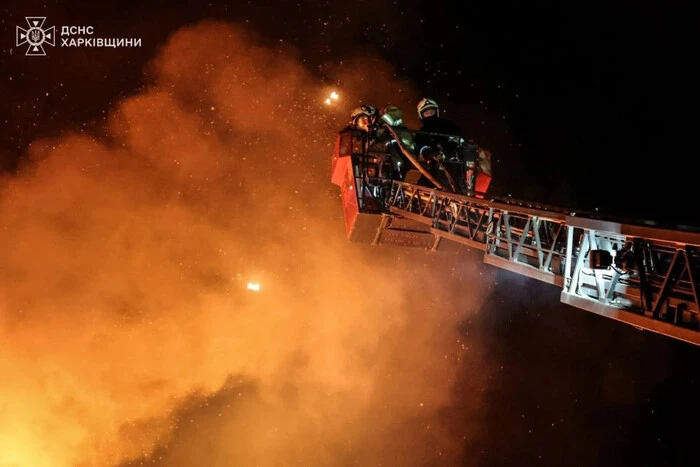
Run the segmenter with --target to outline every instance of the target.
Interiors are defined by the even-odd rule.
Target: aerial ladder
[[[557,286],[561,289],[560,299],[562,303],[626,323],[640,329],[658,333],[700,346],[700,232],[673,228],[660,228],[652,223],[616,218],[603,218],[593,212],[576,212],[564,208],[494,196],[478,191],[469,196],[425,184],[405,181],[411,176],[383,178],[381,166],[386,157],[371,152],[367,134],[351,131],[340,134],[332,162],[332,181],[341,188],[347,234],[350,241],[426,248],[433,251],[454,251],[463,246],[483,252],[484,263]]]

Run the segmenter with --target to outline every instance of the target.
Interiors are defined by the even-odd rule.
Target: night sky
[[[700,225],[699,217],[688,204],[693,197],[694,172],[682,169],[695,147],[690,128],[691,103],[697,92],[692,82],[692,28],[678,7],[659,8],[629,3],[569,6],[554,2],[539,2],[535,5],[501,2],[431,2],[429,9],[425,2],[298,2],[251,1],[245,2],[144,2],[126,6],[110,1],[69,7],[65,2],[10,2],[3,6],[4,37],[2,71],[3,165],[11,167],[16,157],[34,137],[97,122],[118,98],[136,92],[146,79],[142,70],[154,51],[176,28],[205,19],[241,20],[255,29],[272,45],[281,40],[298,48],[304,61],[312,68],[327,62],[373,51],[395,66],[398,75],[441,102],[444,114],[456,120],[483,146],[496,153],[498,175],[494,187],[496,193],[584,209],[598,209],[620,215],[674,224]],[[59,24],[93,24],[102,36],[143,37],[143,48],[112,53],[89,49],[79,54],[59,48],[43,60],[26,60],[13,46],[14,27],[28,14],[45,15]]]
[[[132,2],[104,1],[79,3],[10,0],[2,4],[2,60],[0,64],[0,165],[12,173],[32,140],[69,131],[97,129],[118,99],[137,93],[150,79],[146,64],[173,31],[207,18],[248,23],[271,46],[281,41],[296,47],[303,62],[323,79],[322,64],[371,51],[393,65],[397,75],[440,103],[444,115],[458,122],[478,143],[494,153],[494,189],[497,194],[669,224],[700,226],[695,172],[689,169],[697,152],[694,123],[697,74],[691,73],[696,59],[690,13],[668,3],[652,7],[638,3],[496,2],[354,1]],[[559,289],[499,270],[495,288],[479,318],[464,325],[465,331],[483,334],[485,348],[502,366],[492,370],[478,438],[471,443],[465,465],[697,465],[699,349],[558,304]],[[24,16],[47,16],[50,24],[92,24],[101,36],[142,37],[143,47],[110,51],[48,48],[48,57],[29,59],[14,44],[15,25],[25,25]],[[444,417],[459,417],[459,405]]]

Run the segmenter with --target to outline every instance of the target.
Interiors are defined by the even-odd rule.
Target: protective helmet
[[[381,116],[382,120],[391,126],[399,126],[403,125],[403,114],[402,110],[398,107],[394,105],[389,104],[382,109]]]
[[[361,106],[356,108],[352,111],[350,120],[351,124],[355,125],[359,116],[366,115],[372,124],[375,121],[377,113],[376,108],[370,105],[364,104]]]
[[[424,98],[418,103],[417,108],[418,114],[420,119],[423,120],[423,112],[430,109],[434,109],[436,113],[435,115],[439,117],[439,107],[436,101],[432,99],[428,98]]]

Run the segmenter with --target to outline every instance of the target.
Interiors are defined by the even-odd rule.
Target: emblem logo
[[[27,24],[29,25],[29,29],[24,29],[19,26],[16,27],[16,44],[18,47],[25,44],[29,45],[25,55],[30,56],[45,56],[46,54],[43,44],[47,44],[51,46],[55,46],[55,25],[45,29],[43,27],[46,17],[26,17]]]

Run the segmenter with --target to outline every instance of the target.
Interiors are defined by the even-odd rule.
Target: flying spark
[[[260,284],[258,283],[249,282],[247,285],[247,289],[254,291],[260,291]]]

